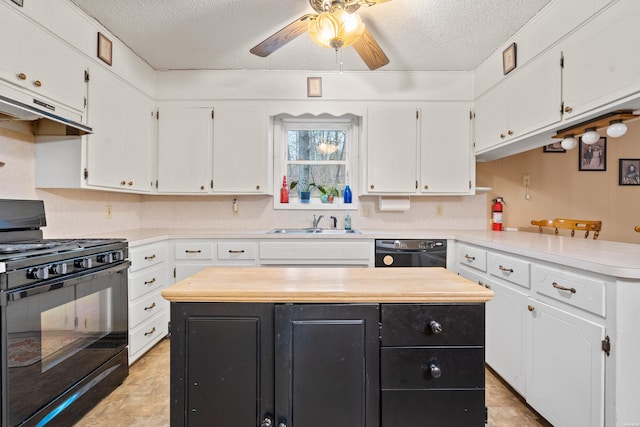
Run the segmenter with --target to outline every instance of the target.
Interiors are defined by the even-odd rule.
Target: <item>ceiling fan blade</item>
[[[318,15],[312,14],[306,14],[286,26],[257,45],[250,49],[250,53],[254,54],[258,56],[265,57],[269,55],[275,51],[300,35],[306,32],[308,28],[308,21]]]
[[[375,40],[369,31],[365,28],[363,34],[353,46],[359,55],[370,69],[374,70],[383,66],[389,63],[389,59]]]

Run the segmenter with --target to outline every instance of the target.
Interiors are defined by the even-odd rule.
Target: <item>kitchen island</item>
[[[364,269],[349,268],[208,268],[162,291],[171,304],[172,335],[171,346],[171,426],[199,425],[304,427],[331,426],[335,427],[422,426],[484,426],[486,413],[484,398],[484,303],[492,298],[493,292],[442,268]]]

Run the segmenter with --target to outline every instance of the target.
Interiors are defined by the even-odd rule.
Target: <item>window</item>
[[[279,120],[280,136],[276,141],[275,189],[282,187],[282,177],[286,176],[288,185],[297,184],[289,191],[289,204],[280,203],[278,190],[273,204],[276,208],[291,209],[342,209],[357,208],[353,203],[345,205],[342,197],[345,186],[348,182],[353,193],[355,185],[355,171],[353,165],[356,156],[354,151],[357,144],[354,143],[357,119],[351,117],[330,119],[313,117],[305,118],[283,118]],[[299,192],[310,190],[310,201],[305,201]],[[353,202],[358,198],[354,195]]]

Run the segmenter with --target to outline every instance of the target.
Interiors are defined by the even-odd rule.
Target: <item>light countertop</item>
[[[307,268],[275,267],[271,268],[241,267],[234,268],[222,267],[210,267],[163,290],[162,294],[165,299],[174,302],[259,302],[302,303],[362,303],[366,302],[385,303],[462,302],[485,302],[493,298],[493,292],[455,274],[443,268],[410,268],[388,269],[353,268]]]

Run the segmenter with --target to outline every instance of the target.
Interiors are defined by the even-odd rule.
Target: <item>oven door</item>
[[[127,346],[128,311],[127,306],[127,269],[129,260],[104,269],[45,283],[35,287],[8,292],[6,306],[2,307],[2,346],[3,372],[2,425],[13,426],[30,417],[91,373]]]

